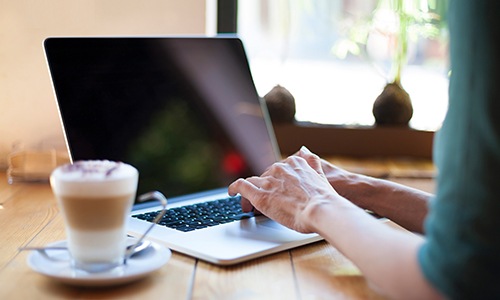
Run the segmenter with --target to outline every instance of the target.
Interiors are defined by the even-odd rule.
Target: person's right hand
[[[243,179],[239,179],[230,185],[228,191],[231,196],[239,193],[242,197],[242,208],[247,209],[251,205],[268,217],[294,230],[305,233],[316,232],[312,225],[310,214],[316,209],[324,205],[331,205],[338,202],[348,202],[338,195],[326,178],[321,167],[321,161],[317,156],[303,154],[307,159],[301,156],[293,155],[283,161],[274,164],[260,176],[256,176]]]

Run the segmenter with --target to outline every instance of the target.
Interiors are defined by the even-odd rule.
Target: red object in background
[[[246,165],[244,159],[239,153],[233,152],[230,153],[226,154],[223,160],[223,168],[226,173],[233,175],[237,175],[242,174],[242,172],[246,169]]]

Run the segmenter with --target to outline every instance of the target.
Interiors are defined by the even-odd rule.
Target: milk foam
[[[53,189],[56,194],[66,196],[87,196],[91,197],[96,196],[102,197],[135,193],[138,181],[138,171],[133,167],[125,163],[102,160],[88,160],[86,161],[79,161],[61,166],[57,168],[52,172],[50,180]]]

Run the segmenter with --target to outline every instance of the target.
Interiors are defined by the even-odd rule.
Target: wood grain
[[[337,250],[325,241],[314,244],[310,246],[298,248],[292,251],[293,262],[298,284],[298,288],[300,299],[384,299],[368,287],[364,278],[357,267]]]
[[[234,266],[228,267],[221,267],[198,261],[192,299],[282,299],[294,299],[296,295],[293,270],[289,252],[287,251],[254,260]]]

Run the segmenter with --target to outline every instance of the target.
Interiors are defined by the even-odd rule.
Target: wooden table
[[[50,188],[48,184],[7,184],[5,174],[0,173],[0,299],[144,299],[382,299],[379,295],[368,287],[364,278],[357,268],[334,248],[326,242],[318,242],[313,244],[230,267],[220,267],[174,252],[169,262],[158,271],[142,280],[125,285],[111,288],[82,288],[60,284],[32,271],[26,263],[29,252],[20,252],[18,248],[24,246],[37,246],[64,239],[65,235],[62,218]]]

